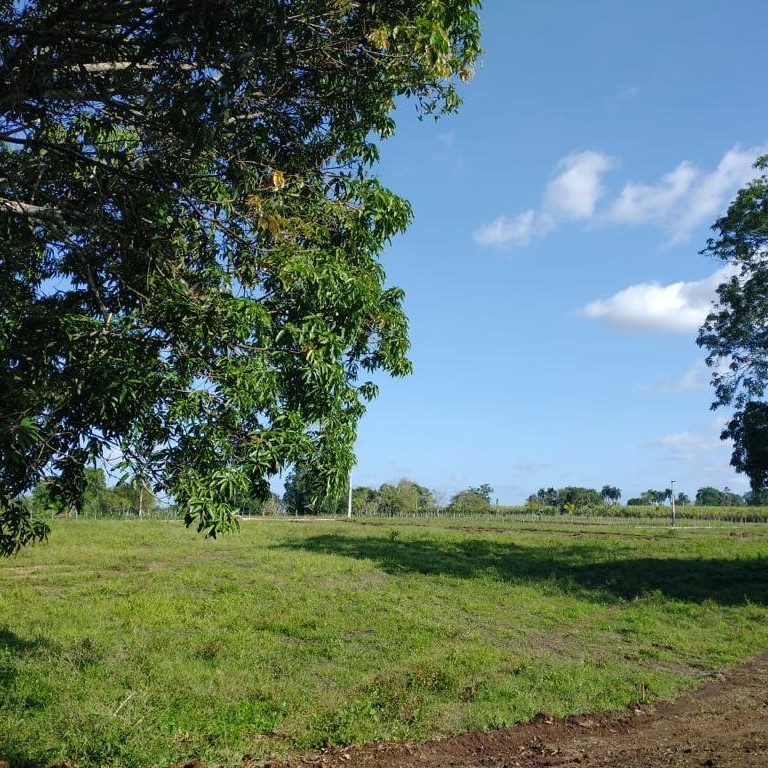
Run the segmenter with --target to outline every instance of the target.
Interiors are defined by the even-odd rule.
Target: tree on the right
[[[712,226],[716,236],[709,239],[703,254],[713,256],[731,265],[734,273],[717,289],[717,298],[698,335],[697,343],[708,350],[706,362],[712,369],[712,383],[715,393],[712,409],[724,406],[733,407],[733,416],[721,434],[721,439],[732,439],[734,446],[731,463],[737,471],[747,474],[753,491],[761,491],[768,483],[768,404],[764,401],[768,382],[768,177],[765,172],[768,167],[768,154],[757,159],[755,167],[764,172],[741,189],[725,215]]]

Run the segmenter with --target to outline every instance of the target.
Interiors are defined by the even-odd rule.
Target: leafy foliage
[[[396,486],[384,484],[379,488],[378,495],[379,506],[385,514],[415,514],[426,511],[435,507],[435,501],[431,492],[427,488],[407,479],[401,479]]]
[[[287,514],[296,515],[319,514],[333,514],[339,512],[343,502],[343,495],[340,491],[334,495],[324,494],[321,485],[321,480],[311,467],[299,467],[293,469],[286,478],[283,499],[283,505]]]
[[[713,227],[719,237],[710,239],[704,252],[735,266],[735,274],[718,288],[716,303],[699,332],[698,344],[708,349],[707,364],[713,367],[712,381],[715,391],[714,407],[733,405],[736,409],[733,418],[721,435],[722,439],[733,439],[734,447],[731,463],[736,470],[748,474],[754,491],[762,490],[768,478],[768,450],[764,435],[766,406],[763,401],[768,380],[768,176],[764,173],[740,190],[727,212]],[[758,160],[755,167],[763,171],[768,167],[768,154]]]
[[[574,486],[568,486],[559,489],[549,488],[541,488],[527,499],[526,506],[538,510],[556,510],[561,514],[577,514],[584,510],[599,509],[603,504],[606,489],[610,489],[611,493],[616,492],[620,498],[620,490],[606,485],[601,492],[594,489]]]
[[[734,447],[731,462],[732,466],[749,477],[752,490],[756,493],[767,488],[768,484],[768,403],[750,401],[740,410],[736,412],[720,436],[724,439],[732,439]]]
[[[368,3],[334,0],[247,0],[237,3],[185,0],[104,3],[31,0],[0,4],[0,431],[0,551],[9,552],[46,534],[17,498],[46,476],[59,509],[83,507],[86,466],[117,445],[136,473],[175,498],[188,523],[213,536],[236,526],[236,499],[268,494],[268,477],[290,464],[311,466],[330,497],[347,481],[357,421],[377,387],[364,377],[377,369],[398,376],[410,372],[401,290],[388,287],[377,255],[411,220],[409,204],[381,185],[371,171],[378,157],[376,141],[392,134],[394,100],[414,98],[421,114],[437,116],[457,108],[456,80],[468,77],[480,46],[475,0],[396,0]]]
[[[739,495],[732,492],[728,489],[721,490],[708,486],[698,489],[695,498],[695,504],[701,506],[739,506],[743,504],[745,500]]]
[[[478,487],[471,487],[456,494],[452,498],[449,505],[449,510],[463,514],[481,514],[490,510],[491,506],[490,500],[493,489],[489,484],[483,484]]]

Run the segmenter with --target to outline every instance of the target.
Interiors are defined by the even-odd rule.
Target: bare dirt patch
[[[272,768],[476,768],[703,768],[766,768],[768,764],[768,657],[766,653],[716,676],[704,685],[673,702],[658,703],[654,706],[631,706],[622,712],[575,716],[560,720],[540,713],[533,721],[512,728],[486,732],[475,732],[421,743],[386,742],[355,748],[324,751],[285,763],[272,764]],[[245,760],[244,768],[257,764]]]
[[[35,576],[43,571],[43,566],[19,566],[15,567],[8,567],[4,569],[6,573],[16,576]],[[0,762],[0,768],[2,768],[2,764]]]

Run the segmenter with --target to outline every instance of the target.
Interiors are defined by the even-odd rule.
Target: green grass
[[[267,758],[322,746],[400,737],[415,738],[512,724],[544,710],[555,715],[622,707],[632,700],[670,697],[715,670],[768,648],[768,526],[678,529],[449,520],[326,522],[250,521],[238,535],[207,542],[172,521],[57,521],[50,542],[0,562],[0,758],[20,766],[65,763],[75,768],[164,765],[197,756],[210,765],[238,765],[245,754]]]

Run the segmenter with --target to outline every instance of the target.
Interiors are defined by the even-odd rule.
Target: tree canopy
[[[422,116],[448,113],[458,106],[457,80],[467,78],[480,49],[476,0],[388,0],[382,3],[347,0],[114,0],[30,0],[20,3],[0,2],[0,549],[6,553],[47,534],[43,524],[31,518],[19,498],[45,476],[52,500],[63,508],[83,505],[85,469],[108,450],[118,449],[138,474],[174,498],[190,523],[211,536],[235,526],[236,500],[255,492],[268,495],[268,478],[288,465],[311,465],[330,496],[347,482],[357,421],[377,387],[366,378],[372,371],[407,374],[407,325],[398,288],[388,287],[378,257],[390,238],[407,227],[412,209],[373,175],[378,141],[394,132],[394,105],[411,98]]]
[[[713,227],[718,236],[710,239],[704,253],[715,257],[733,266],[734,274],[718,288],[716,300],[699,333],[698,344],[708,349],[707,364],[713,368],[712,382],[716,394],[712,407],[733,406],[734,415],[720,437],[735,441],[731,465],[748,475],[754,491],[762,490],[768,478],[768,427],[764,400],[768,377],[768,177],[763,173],[740,190],[724,217],[720,218]],[[755,167],[764,172],[768,166],[768,154],[758,160]]]
[[[462,514],[482,514],[488,512],[491,508],[491,496],[493,492],[493,488],[488,484],[483,484],[478,487],[472,487],[458,492],[451,499],[448,508]]]

